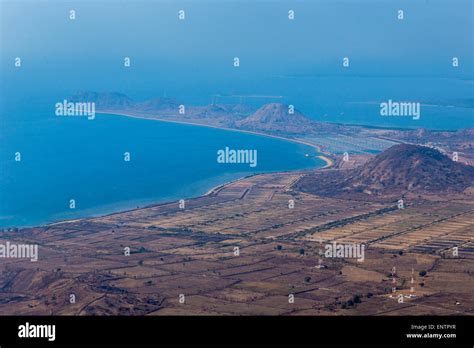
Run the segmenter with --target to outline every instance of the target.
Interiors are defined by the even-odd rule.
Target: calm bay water
[[[137,119],[120,116],[99,115],[94,119],[54,116],[54,104],[71,93],[50,90],[31,92],[33,85],[19,84],[18,80],[8,79],[14,87],[4,91],[0,103],[0,227],[36,225],[73,218],[104,214],[158,202],[200,195],[217,185],[252,173],[300,169],[322,166],[324,162],[317,158],[304,156],[307,152],[316,155],[314,150],[306,146],[266,137],[208,128]],[[306,93],[281,102],[296,101],[299,109],[315,119],[335,122],[411,128],[420,127],[452,130],[474,126],[473,108],[423,106],[421,119],[415,122],[410,118],[381,118],[378,112],[378,105],[372,102],[362,103],[338,100],[333,96],[315,102],[309,94],[317,85],[306,82]],[[258,153],[258,166],[217,164],[216,152],[227,147],[237,149],[256,149]],[[131,152],[131,162],[123,161],[124,152]],[[14,162],[15,152],[21,152],[22,162]],[[69,199],[76,199],[76,209],[69,209]],[[373,93],[374,97],[365,100],[383,99],[382,94]],[[356,79],[352,90],[357,91],[356,85],[367,85]],[[469,96],[462,87],[457,95]],[[269,84],[267,90],[275,89],[275,84]],[[205,96],[195,102],[205,103]],[[429,100],[420,96],[419,100]],[[325,84],[331,86],[331,80]]]
[[[0,178],[0,227],[29,226],[67,219],[108,213],[162,201],[180,199],[203,194],[216,185],[257,172],[281,171],[321,166],[325,163],[317,158],[305,157],[306,152],[316,155],[315,150],[307,146],[270,138],[209,128],[130,118],[116,115],[97,115],[95,120],[90,121],[85,118],[53,117],[47,111],[39,112],[22,110],[28,114],[16,113],[16,122],[4,125],[0,155],[2,167]],[[227,147],[235,149],[256,149],[258,153],[258,163],[255,169],[246,164],[219,164],[216,160],[218,150]],[[124,161],[124,152],[131,152],[131,162]],[[76,207],[73,211],[69,207],[69,199],[75,199]],[[16,151],[21,152],[21,162],[14,162]]]
[[[403,22],[396,18],[396,7],[389,1],[311,1],[295,4],[290,1],[255,1],[250,12],[247,0],[186,2],[186,21],[178,20],[176,3],[167,1],[125,2],[116,5],[101,1],[72,1],[62,4],[56,1],[8,1],[2,3],[0,64],[0,226],[23,226],[110,212],[155,202],[198,195],[223,182],[252,173],[314,167],[324,164],[319,159],[303,156],[313,150],[305,146],[274,139],[213,129],[110,116],[100,116],[95,120],[54,117],[54,104],[80,90],[124,93],[138,101],[164,96],[172,97],[186,105],[207,105],[217,93],[222,103],[236,103],[243,94],[245,103],[256,107],[275,101],[293,105],[308,117],[323,121],[391,127],[455,130],[474,126],[474,95],[472,35],[472,0],[403,2],[409,16]],[[245,165],[218,165],[215,152],[226,147],[258,150],[258,165],[255,169]],[[409,117],[381,117],[379,104],[388,100],[422,103],[421,118],[416,121]],[[296,9],[296,19],[289,21],[287,15],[289,7]],[[67,15],[72,7],[78,12],[77,20],[70,20]],[[341,66],[344,55],[350,55],[350,69]],[[76,199],[77,207],[72,211],[67,207],[70,199]],[[238,70],[232,64],[237,54],[242,60]],[[14,162],[14,152],[21,152],[22,162]],[[123,162],[125,151],[131,152],[131,162]],[[454,68],[451,62],[455,54],[461,64]],[[124,67],[124,57],[131,57],[131,67]],[[16,57],[21,57],[21,68],[15,65]]]

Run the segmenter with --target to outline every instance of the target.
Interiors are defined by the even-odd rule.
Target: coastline
[[[66,219],[55,221],[48,223],[19,227],[20,228],[34,228],[44,226],[49,226],[60,225],[64,223],[70,223],[93,219],[120,214],[127,212],[133,212],[138,210],[150,208],[159,206],[163,205],[167,205],[177,201],[179,199],[165,199],[162,201],[158,201],[138,207],[121,209],[107,213],[100,213],[83,217]],[[205,192],[201,194],[193,195],[186,197],[182,197],[187,200],[191,200],[196,199],[203,197],[210,196],[217,193],[222,189],[230,185],[235,183],[258,175],[275,174],[282,174],[296,172],[294,171],[282,171],[284,172],[276,171],[278,172],[264,173],[256,173],[247,175],[231,180],[222,183],[214,186]],[[325,166],[317,169],[322,169],[326,168]]]
[[[288,138],[280,136],[263,133],[252,131],[242,130],[231,128],[221,127],[190,122],[170,120],[158,118],[150,118],[121,112],[97,111],[98,114],[112,115],[158,121],[172,123],[204,127],[250,134],[260,136],[268,137],[309,146],[317,151],[319,155],[315,156],[325,162],[324,166],[317,168],[320,169],[324,169],[332,167],[334,165],[334,161],[323,152],[320,151],[320,147],[318,145],[307,142],[303,140]],[[122,209],[110,212],[109,213],[95,214],[77,218],[66,219],[29,227],[46,226],[52,226],[61,224],[74,222],[106,216],[139,210],[161,205],[171,204],[174,200],[159,201],[158,201],[138,207],[127,209]],[[212,195],[229,185],[239,181],[263,173],[247,175],[235,179],[226,181],[220,184],[214,186],[205,192],[197,195],[193,195],[185,198],[190,199]]]
[[[122,112],[102,111],[98,110],[96,114],[114,115],[156,121],[172,123],[204,127],[249,134],[273,138],[295,143],[306,145],[311,147],[317,150],[317,152],[324,155],[315,156],[326,162],[325,166],[321,168],[328,168],[334,166],[334,161],[326,153],[321,150],[320,146],[303,140],[268,134],[267,133],[245,130],[238,129],[234,128],[222,127],[197,123],[193,122],[189,122],[176,120],[172,120],[160,118],[151,118],[133,114]]]
[[[326,156],[322,155],[318,155],[320,156],[316,156],[326,162],[326,165],[319,169],[324,169],[332,167],[334,165],[334,161],[330,158]]]

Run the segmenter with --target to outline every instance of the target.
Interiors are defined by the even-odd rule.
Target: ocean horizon
[[[244,2],[198,3],[186,2],[186,21],[178,18],[179,5],[167,1],[124,3],[117,8],[100,2],[43,2],[40,10],[34,2],[2,2],[4,28],[11,29],[2,33],[0,76],[3,87],[0,97],[0,226],[28,226],[66,219],[95,215],[152,203],[199,195],[218,184],[253,173],[317,168],[325,164],[321,159],[303,156],[314,149],[302,145],[255,135],[198,127],[120,117],[98,115],[96,119],[56,117],[54,105],[79,91],[120,92],[139,102],[163,96],[172,98],[186,106],[209,105],[217,94],[221,104],[243,104],[256,108],[275,102],[290,105],[310,119],[327,122],[405,129],[421,128],[453,131],[474,126],[472,35],[458,35],[471,29],[470,1],[461,0],[456,5],[439,2],[435,4],[405,2],[407,18],[401,22],[396,15],[397,8],[385,2],[363,1],[356,4],[350,1],[291,4],[298,15],[293,21],[288,18],[289,3],[283,1],[269,7],[267,2],[255,2],[250,16]],[[241,164],[229,166],[216,163],[216,151],[227,147],[258,150],[258,166],[254,168]],[[421,117],[415,121],[412,117],[381,117],[379,104],[388,100],[421,103]],[[124,162],[123,153],[131,152],[131,162]],[[75,210],[68,209],[68,201],[75,198]],[[69,16],[71,9],[78,15],[73,21]],[[21,153],[21,162],[14,161],[16,152]],[[240,61],[238,68],[234,66],[235,57]],[[454,56],[459,64],[453,66]]]

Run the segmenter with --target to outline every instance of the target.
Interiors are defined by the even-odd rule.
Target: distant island
[[[216,187],[201,196],[166,202],[98,217],[79,219],[31,228],[4,230],[1,239],[19,243],[38,244],[40,257],[33,263],[8,259],[0,264],[0,310],[3,314],[40,315],[450,315],[473,315],[474,309],[472,299],[474,256],[474,215],[473,128],[453,132],[385,129],[316,122],[287,105],[271,103],[254,110],[241,105],[185,106],[167,97],[138,103],[118,93],[83,93],[73,97],[78,101],[96,102],[98,112],[170,122],[177,122],[254,133],[308,144],[318,148],[328,160],[325,168],[251,175]],[[72,293],[76,302],[69,302]]]
[[[126,116],[175,122],[249,132],[269,136],[274,136],[306,144],[315,147],[323,154],[322,158],[330,165],[347,151],[356,160],[358,155],[371,155],[384,150],[396,144],[402,143],[423,145],[435,148],[445,154],[452,154],[456,152],[458,161],[469,164],[474,164],[474,146],[472,139],[474,132],[473,128],[463,129],[456,131],[437,131],[424,129],[408,130],[398,130],[339,124],[312,120],[300,112],[293,106],[276,103],[266,104],[255,110],[249,106],[238,104],[214,104],[203,106],[186,105],[175,99],[162,97],[137,103],[123,93],[78,92],[68,99],[75,102],[94,102],[98,113],[117,114]]]

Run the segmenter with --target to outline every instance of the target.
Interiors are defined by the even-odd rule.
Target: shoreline
[[[325,165],[316,169],[325,169],[333,166],[334,162],[326,153],[321,151],[319,146],[302,140],[283,137],[264,133],[210,125],[175,120],[171,120],[159,118],[149,118],[137,115],[120,112],[98,111],[97,114],[112,115],[164,122],[204,127],[237,132],[250,134],[258,136],[263,136],[300,144],[308,146],[316,150],[319,155],[314,156],[324,161]],[[43,226],[50,226],[59,225],[65,223],[71,223],[89,219],[93,219],[127,212],[131,212],[156,206],[169,204],[173,202],[173,200],[168,200],[164,201],[147,204],[138,208],[122,209],[108,213],[93,215],[77,218],[66,219],[43,224],[39,224],[34,226],[24,226],[18,228],[31,228]],[[221,183],[212,187],[204,193],[195,196],[187,197],[187,199],[193,199],[208,196],[215,193],[229,185],[244,179],[257,175],[266,174],[264,173],[259,173],[248,175]]]
[[[326,162],[326,165],[320,169],[332,167],[334,165],[334,161],[330,158],[328,154],[322,151],[319,145],[304,141],[305,140],[296,139],[280,136],[260,132],[245,130],[238,129],[234,128],[222,127],[211,125],[202,124],[193,122],[189,122],[176,120],[172,120],[160,118],[151,118],[119,111],[120,112],[104,111],[97,111],[97,114],[115,115],[140,119],[156,121],[187,125],[198,126],[223,130],[243,133],[255,135],[268,137],[309,146],[317,150],[318,154],[319,153],[323,155],[315,156]]]
[[[177,203],[177,200],[163,200],[165,201],[151,203],[140,207],[136,207],[128,209],[123,209],[116,211],[83,217],[67,219],[52,222],[48,223],[29,226],[18,227],[19,229],[28,228],[48,227],[51,226],[60,225],[64,223],[71,223],[86,220],[100,218],[128,212],[132,212],[143,209],[146,209],[162,205],[166,205],[170,204],[174,202]],[[301,171],[303,170],[296,170],[294,171],[282,171],[262,173],[256,173],[247,175],[231,180],[225,182],[212,187],[204,193],[187,197],[183,197],[187,200],[200,199],[198,198],[209,196],[219,192],[219,191],[227,186],[237,182],[243,180],[259,175],[276,174],[284,174]],[[321,168],[317,168],[317,170],[326,168],[321,166]]]
[[[20,229],[31,228],[46,227],[64,224],[65,223],[70,223],[79,222],[85,220],[100,218],[128,212],[132,212],[143,209],[146,209],[163,205],[167,205],[173,203],[177,203],[178,199],[174,200],[166,200],[160,201],[154,200],[154,202],[138,207],[119,209],[119,210],[106,213],[99,213],[86,216],[60,220],[42,224],[37,224],[29,226],[15,226]],[[183,197],[184,199],[189,200],[198,199],[202,197],[210,196],[217,193],[222,189],[229,185],[233,184],[239,181],[247,179],[257,175],[276,174],[282,174],[301,171],[302,170],[297,170],[293,171],[282,171],[263,173],[256,173],[247,175],[221,183],[212,187],[205,192],[200,194]],[[326,168],[326,166],[317,168],[317,170]]]

